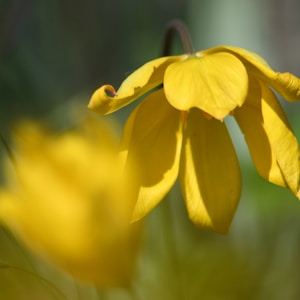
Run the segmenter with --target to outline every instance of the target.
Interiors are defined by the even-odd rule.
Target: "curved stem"
[[[170,55],[171,49],[171,45],[174,37],[174,33],[179,35],[179,37],[183,46],[184,52],[188,54],[194,53],[190,37],[188,30],[186,26],[181,20],[177,19],[176,19],[169,22],[166,27],[166,30],[163,49],[162,54],[164,56]]]

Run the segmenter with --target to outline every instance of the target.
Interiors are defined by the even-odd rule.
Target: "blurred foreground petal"
[[[36,253],[46,257],[67,271],[73,276],[85,281],[104,287],[127,285],[132,275],[139,242],[140,223],[129,225],[134,200],[132,194],[134,179],[134,174],[123,174],[123,167],[109,130],[98,120],[88,117],[78,128],[60,134],[50,133],[34,123],[23,124],[14,136],[15,169],[6,172],[7,187],[2,188],[0,192],[0,221],[11,229],[26,245]]]

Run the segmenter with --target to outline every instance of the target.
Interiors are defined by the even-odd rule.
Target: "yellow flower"
[[[7,226],[34,252],[48,258],[66,270],[73,276],[85,281],[104,287],[123,285],[128,283],[132,274],[139,238],[140,224],[129,225],[134,199],[131,195],[132,181],[132,174],[126,178],[122,177],[123,168],[114,139],[106,127],[95,119],[87,118],[79,128],[59,134],[49,133],[36,123],[26,123],[21,126],[14,137],[14,170],[7,168],[6,177],[9,186],[0,190],[0,221]]]
[[[159,203],[172,187],[178,176],[190,219],[197,225],[221,232],[227,232],[239,201],[241,184],[239,165],[232,143],[223,120],[228,115],[234,116],[244,135],[254,163],[259,174],[272,183],[289,188],[299,199],[299,153],[298,144],[278,100],[270,88],[275,90],[290,102],[300,99],[300,80],[291,74],[274,72],[261,57],[244,49],[225,46],[221,46],[188,55],[162,57],[148,62],[133,73],[125,80],[117,91],[110,85],[101,86],[93,95],[88,106],[91,110],[103,114],[114,112],[142,96],[146,96],[129,117],[123,133],[123,149],[127,151],[129,160],[138,152],[142,169],[139,195],[133,216],[134,220],[140,219]]]

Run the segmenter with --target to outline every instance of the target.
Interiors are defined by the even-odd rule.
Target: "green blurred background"
[[[143,63],[160,55],[165,25],[171,19],[180,18],[188,25],[196,50],[223,44],[243,47],[256,52],[266,59],[275,70],[289,71],[300,77],[300,2],[293,0],[282,1],[278,0],[173,0],[129,1],[103,0],[69,1],[0,0],[0,132],[8,140],[10,129],[20,118],[29,117],[48,119],[49,115],[64,119],[64,109],[69,102],[76,101],[86,106],[93,91],[102,84],[109,83],[118,86],[125,77]],[[121,290],[100,291],[95,288],[72,281],[58,270],[28,253],[4,228],[0,228],[0,299],[165,299],[195,299],[216,300],[255,299],[300,300],[300,205],[294,196],[288,191],[267,183],[256,174],[241,135],[233,122],[227,120],[240,158],[243,177],[243,189],[241,201],[229,234],[225,236],[197,229],[189,222],[178,187],[174,188],[169,197],[147,217],[145,239],[131,291]],[[300,138],[299,104],[289,104],[283,103],[296,135]],[[115,115],[122,122],[131,108]],[[2,146],[0,155],[6,155]]]

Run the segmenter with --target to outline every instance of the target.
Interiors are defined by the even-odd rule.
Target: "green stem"
[[[174,291],[174,299],[184,299],[184,291],[182,278],[182,274],[179,255],[178,254],[178,249],[174,230],[175,230],[173,217],[172,210],[172,206],[170,200],[170,196],[166,196],[162,204],[161,203],[162,209],[162,228],[164,231],[164,236],[165,246],[167,250],[172,274],[175,274],[176,282],[174,282],[173,293]]]
[[[0,135],[0,139],[3,146],[8,156],[14,164],[15,160],[13,153],[10,148],[3,135],[1,133]]]
[[[166,31],[164,40],[164,44],[162,54],[163,56],[167,56],[170,55],[171,51],[172,41],[173,43],[174,34],[178,34],[182,44],[185,53],[190,54],[194,52],[188,30],[186,26],[182,21],[178,19],[174,19],[168,23],[166,27]]]

